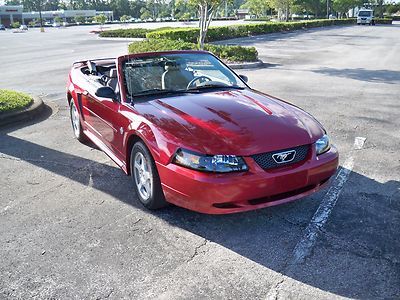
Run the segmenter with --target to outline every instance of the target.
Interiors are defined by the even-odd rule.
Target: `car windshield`
[[[174,94],[192,92],[199,92],[203,90],[223,88],[226,89],[241,89],[246,87],[242,80],[225,66],[216,58],[212,55],[207,53],[182,53],[160,54],[137,56],[127,59],[122,65],[125,89],[129,100],[134,101],[135,97],[165,94],[167,95]]]
[[[371,11],[360,11],[358,15],[363,17],[367,17],[371,16]]]

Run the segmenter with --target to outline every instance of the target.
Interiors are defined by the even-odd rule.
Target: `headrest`
[[[174,61],[167,61],[165,64],[165,70],[168,71],[175,70],[179,70],[179,65]]]
[[[112,78],[117,78],[117,70],[116,69],[112,69],[111,68],[109,77]]]

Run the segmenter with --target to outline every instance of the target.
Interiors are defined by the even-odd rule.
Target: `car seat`
[[[111,69],[109,75],[109,80],[107,82],[107,86],[111,87],[113,90],[117,92],[116,90],[118,85],[117,70],[115,69]]]
[[[166,62],[164,67],[165,71],[162,75],[162,89],[173,90],[177,90],[186,89],[188,84],[194,77],[192,72],[185,70],[183,66],[178,64],[173,61]]]

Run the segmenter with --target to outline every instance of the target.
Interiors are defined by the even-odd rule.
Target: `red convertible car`
[[[169,51],[127,55],[116,58],[87,60],[74,63],[69,75],[67,87],[67,95],[74,134],[78,140],[83,141],[88,138],[109,156],[126,174],[131,175],[134,188],[141,203],[149,209],[158,209],[170,203],[199,212],[216,214],[240,212],[279,204],[294,200],[315,192],[327,183],[338,167],[338,154],[321,124],[310,115],[292,104],[252,89],[247,84],[247,77],[236,74],[215,56],[204,51]]]

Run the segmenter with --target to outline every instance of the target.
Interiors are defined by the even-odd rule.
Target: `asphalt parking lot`
[[[325,190],[304,199],[284,205],[246,213],[221,216],[203,215],[175,207],[153,212],[143,210],[135,196],[130,181],[104,153],[74,141],[65,100],[65,82],[69,67],[74,60],[91,57],[109,57],[126,53],[127,42],[100,40],[88,33],[90,28],[49,29],[44,35],[36,31],[18,34],[0,33],[0,62],[4,70],[0,86],[42,95],[48,107],[37,121],[0,129],[0,298],[145,299],[151,298],[170,299],[259,299],[329,299],[339,297],[374,299],[398,299],[400,295],[400,159],[399,151],[400,131],[400,25],[376,26],[346,26],[268,35],[225,42],[256,46],[265,65],[262,69],[239,71],[249,77],[249,84],[257,89],[288,100],[310,112],[324,125],[340,152],[342,167],[331,191]]]

